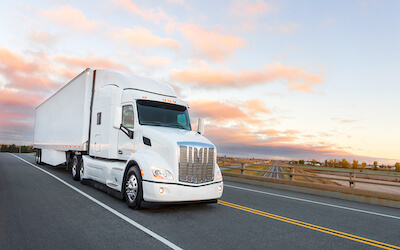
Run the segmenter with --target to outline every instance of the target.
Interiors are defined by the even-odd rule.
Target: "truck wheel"
[[[83,184],[84,184],[84,162],[82,157],[81,156],[80,162],[79,177],[80,182]]]
[[[73,159],[72,157],[71,172],[73,180],[79,180],[79,176],[81,160],[81,156],[77,155],[74,155]]]
[[[35,163],[38,164],[38,159],[39,155],[38,157],[39,151],[40,150],[37,150],[35,156]]]
[[[137,167],[132,167],[128,170],[125,181],[124,194],[126,202],[129,207],[133,209],[138,209],[142,200],[143,195],[142,186],[142,181],[140,173]]]
[[[41,156],[41,150],[39,149],[36,153],[36,159],[35,159],[37,164],[40,165],[42,165]]]

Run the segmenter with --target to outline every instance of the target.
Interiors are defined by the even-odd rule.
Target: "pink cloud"
[[[180,30],[185,38],[189,41],[194,51],[196,56],[218,62],[222,62],[228,57],[233,55],[236,49],[243,48],[247,43],[241,38],[234,36],[230,35],[226,35],[220,34],[216,32],[207,30],[200,26],[195,24],[185,24],[180,27]]]
[[[190,102],[191,110],[196,116],[211,119],[216,121],[229,120],[239,120],[247,118],[247,115],[237,107],[232,106],[219,101],[209,100],[196,100]]]
[[[163,20],[168,22],[172,22],[173,18],[167,15],[161,8],[153,9],[139,9],[139,8],[136,4],[129,0],[114,0],[114,2],[118,4],[136,15],[137,15],[146,20],[148,20],[158,24]],[[180,2],[176,0],[175,0],[175,2]]]
[[[38,95],[33,94],[29,94],[19,91],[11,89],[3,88],[4,89],[0,89],[0,104],[4,107],[10,106],[15,107],[34,107],[38,105],[45,100],[44,99],[44,98]]]
[[[31,41],[38,44],[43,44],[48,45],[53,44],[58,40],[55,36],[50,33],[44,31],[40,31],[34,30],[36,31],[32,31],[28,38]]]
[[[142,63],[144,67],[152,69],[163,68],[171,64],[172,62],[173,61],[169,58],[157,56],[134,56],[134,58],[135,58]]]
[[[211,121],[216,124],[225,124],[228,122],[245,123],[250,124],[253,126],[260,126],[264,125],[264,121],[255,118],[255,112],[260,112],[245,105],[230,104],[219,101],[209,100],[205,99],[196,100],[190,101],[191,112],[197,117],[201,117]]]
[[[194,67],[190,67],[180,70],[174,69],[169,72],[172,79],[179,82],[192,84],[196,84],[201,87],[211,88],[230,87],[244,87],[253,85],[269,83],[269,82],[282,80],[288,84],[289,88],[300,91],[307,92],[312,92],[311,86],[322,83],[322,76],[312,74],[292,66],[286,66],[279,63],[275,63],[271,65],[265,65],[259,70],[238,70],[235,73],[222,67],[216,70],[203,63],[194,65]]]
[[[268,4],[263,1],[257,0],[259,1],[235,1],[234,4],[231,9],[231,12],[236,15],[241,16],[253,18],[256,16],[264,14],[275,11],[277,10],[276,6],[272,5],[273,4]]]
[[[264,103],[259,99],[255,98],[255,99],[250,100],[246,102],[245,101],[245,106],[248,110],[259,113],[263,113],[267,114],[271,113],[271,111],[265,107]]]
[[[54,57],[54,61],[60,63],[61,63],[69,67],[75,67],[82,71],[86,68],[99,68],[110,69],[125,72],[131,72],[131,71],[125,64],[119,63],[113,60],[106,57],[102,57],[95,54],[92,54],[85,57],[76,57],[62,56],[58,56]],[[80,72],[78,71],[74,71],[70,73],[72,73],[76,75]]]
[[[74,31],[81,33],[89,32],[97,30],[100,26],[94,21],[89,21],[84,14],[80,10],[68,5],[63,6],[56,10],[43,10],[39,13],[44,17],[59,24],[60,25],[71,28]]]
[[[52,81],[50,79],[44,70],[49,63],[45,55],[41,53],[36,53],[28,56],[30,60],[25,59],[23,56],[16,53],[4,47],[0,47],[0,74],[4,77],[7,82],[7,87],[12,87],[17,89],[38,90],[53,90],[58,86]]]
[[[170,38],[165,38],[159,37],[155,35],[150,31],[142,27],[138,27],[134,29],[125,28],[118,32],[111,35],[115,38],[121,38],[127,41],[131,45],[138,48],[142,47],[155,48],[159,47],[160,48],[167,48],[177,50],[181,47],[178,41]]]

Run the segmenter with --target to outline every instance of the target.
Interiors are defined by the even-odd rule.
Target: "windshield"
[[[139,124],[146,125],[168,127],[183,129],[187,130],[191,130],[191,127],[188,112],[186,107],[178,105],[160,102],[144,100],[138,100],[137,105]]]

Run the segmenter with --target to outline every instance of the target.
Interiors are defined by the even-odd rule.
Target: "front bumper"
[[[174,202],[193,201],[197,201],[218,199],[222,196],[223,190],[223,183],[222,181],[215,183],[205,185],[201,186],[192,186],[176,184],[163,183],[155,182],[143,181],[143,197],[144,201],[151,202]],[[159,190],[162,189],[162,192]]]

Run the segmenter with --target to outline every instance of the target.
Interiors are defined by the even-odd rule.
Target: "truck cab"
[[[215,145],[203,136],[202,121],[198,131],[193,131],[190,121],[188,103],[178,98],[174,90],[167,84],[151,79],[129,75],[107,70],[95,70],[94,75],[94,86],[91,104],[91,120],[90,124],[87,154],[82,154],[80,160],[76,160],[75,170],[82,182],[95,182],[119,193],[124,197],[128,205],[133,208],[139,207],[142,201],[151,202],[210,201],[215,201],[222,196],[223,185],[221,173],[216,161],[217,154]]]

